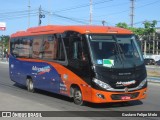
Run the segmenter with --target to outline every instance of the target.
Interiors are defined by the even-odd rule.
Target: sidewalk
[[[0,58],[0,63],[6,64],[10,64],[9,63],[6,59],[7,58],[3,58],[3,61],[2,58]]]

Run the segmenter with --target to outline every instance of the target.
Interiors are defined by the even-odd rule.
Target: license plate
[[[123,96],[122,95],[121,100],[130,100],[132,98],[129,96]]]

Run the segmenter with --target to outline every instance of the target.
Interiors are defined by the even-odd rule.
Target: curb
[[[160,77],[155,77],[151,76],[149,77],[148,75],[147,81],[149,82],[160,83]]]
[[[146,81],[154,83],[160,83],[160,81],[158,80],[153,80],[149,79]]]
[[[9,62],[2,62],[0,61],[1,64],[9,64]]]

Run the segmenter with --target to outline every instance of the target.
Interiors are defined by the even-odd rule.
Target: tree
[[[127,27],[129,26],[125,23],[121,23],[121,22],[115,25],[118,27],[125,28],[130,30],[138,36],[140,40],[144,40],[144,54],[146,54],[147,49],[147,41],[149,41],[148,43],[150,43],[150,41],[153,43],[152,45],[150,44],[149,50],[149,52],[151,48],[153,52],[154,55],[155,51],[155,38],[156,28],[155,28],[157,24],[157,21],[155,20],[151,21],[145,21],[143,22],[144,26],[145,27],[141,28]]]
[[[157,21],[155,20],[151,21],[153,22],[147,21],[146,21],[142,24],[144,24],[145,31],[144,32],[145,35],[149,34],[150,35],[154,33],[155,33],[156,29],[155,31],[155,27],[157,23]]]
[[[115,25],[118,27],[128,29],[128,25],[124,22],[121,22]]]
[[[7,36],[2,36],[4,35],[0,36],[0,43],[1,47],[2,45],[6,48],[4,49],[8,49],[9,45],[9,36],[5,35]]]
[[[139,38],[141,38],[145,37],[149,35],[153,35],[154,32],[155,34],[156,29],[155,29],[157,22],[158,21],[155,20],[151,21],[147,21],[143,22],[144,26],[144,28],[140,28],[130,27],[124,22],[121,22],[115,25],[118,27],[119,27],[131,30],[132,32],[139,36]]]
[[[0,36],[0,49],[1,47],[0,53],[2,56],[2,60],[4,56],[3,57],[3,53],[9,52],[7,51],[9,47],[9,36],[2,36],[4,35]]]

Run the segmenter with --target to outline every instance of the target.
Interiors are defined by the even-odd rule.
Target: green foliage
[[[128,26],[125,22],[121,22],[115,25],[118,27],[127,29],[128,27]]]
[[[8,49],[9,45],[9,36],[2,36],[4,35],[0,36],[0,46],[4,46],[4,50]]]
[[[157,23],[157,21],[155,20],[151,21],[153,22],[146,21],[142,24],[144,24],[145,31],[144,29],[144,34],[147,35],[147,34],[150,35],[154,33],[155,33],[155,27]]]
[[[129,27],[128,29],[130,30],[135,34],[139,36],[145,35],[144,34],[145,29],[143,28],[139,28]]]
[[[146,21],[142,24],[144,24],[144,28],[141,28],[129,27],[126,23],[122,22],[119,23],[115,25],[118,27],[119,27],[131,30],[132,32],[140,37],[148,36],[149,35],[153,35],[154,32],[155,34],[155,28],[157,24],[157,21],[155,20],[151,21],[150,23],[150,21]]]

